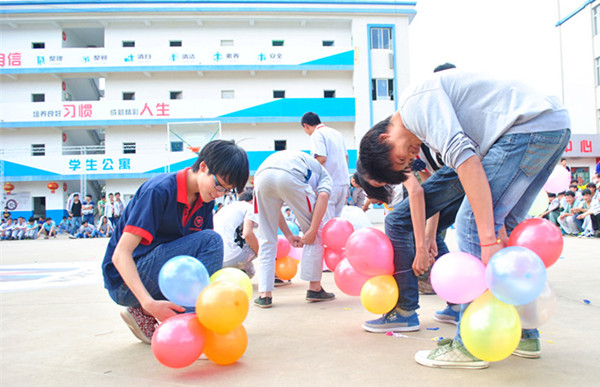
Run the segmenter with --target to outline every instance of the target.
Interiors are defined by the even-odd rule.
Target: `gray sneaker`
[[[488,362],[479,359],[474,356],[462,345],[454,340],[452,342],[439,346],[433,350],[420,351],[415,354],[415,361],[420,364],[428,367],[441,368],[479,369],[486,368],[490,365]]]
[[[317,292],[317,291],[308,290],[306,294],[306,300],[310,302],[317,302],[333,300],[335,297],[334,293],[330,293],[326,292],[322,287],[321,290]]]

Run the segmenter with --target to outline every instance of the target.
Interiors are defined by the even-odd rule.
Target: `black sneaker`
[[[272,297],[260,297],[260,296],[254,300],[254,304],[259,307],[262,308],[271,308],[272,306]]]
[[[275,278],[274,282],[274,286],[277,287],[286,286],[291,284],[292,283],[291,280],[284,280],[277,278]]]
[[[336,296],[332,293],[330,293],[326,292],[322,287],[320,291],[316,291],[308,290],[306,296],[306,300],[310,302],[316,302],[333,300]]]

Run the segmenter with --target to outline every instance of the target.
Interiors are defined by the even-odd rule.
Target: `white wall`
[[[61,87],[62,81],[48,75],[19,75],[16,80],[5,77],[0,77],[0,103],[31,103],[32,99],[32,94],[45,94],[45,102],[57,102],[62,101]]]
[[[33,26],[26,25],[17,23],[18,27],[14,28],[7,26],[0,27],[0,46],[4,52],[9,51],[18,51],[32,48],[32,42],[45,42],[45,49],[57,49],[61,48],[61,42],[62,30],[58,27],[47,24],[40,24]],[[38,51],[43,52],[43,50]]]

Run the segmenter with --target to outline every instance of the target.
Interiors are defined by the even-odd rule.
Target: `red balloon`
[[[531,218],[522,222],[514,228],[509,238],[508,245],[525,247],[536,253],[542,260],[546,268],[552,266],[559,258],[562,253],[564,242],[562,234],[559,228],[551,222],[545,219],[539,218]]]
[[[278,237],[277,246],[276,258],[280,258],[288,256],[290,252],[291,246],[288,240],[283,236],[279,235]]]
[[[335,217],[328,221],[323,228],[322,233],[322,240],[324,245],[330,249],[341,250],[345,245],[350,235],[354,232],[354,228],[351,222],[340,217]]]
[[[151,340],[151,349],[156,359],[162,364],[168,367],[175,368],[182,368],[190,365],[196,361],[202,353],[204,349],[206,337],[206,330],[200,323],[194,313],[187,313],[170,317],[158,326]]]
[[[335,269],[339,263],[344,257],[344,254],[342,250],[337,250],[327,247],[326,246],[324,253],[324,260],[326,265],[331,271],[335,271]]]
[[[337,286],[343,293],[352,296],[360,296],[363,285],[372,277],[361,273],[354,269],[347,259],[343,258],[336,267],[334,273],[334,279]]]
[[[389,239],[381,230],[371,227],[364,227],[352,233],[347,242],[345,250],[346,257],[353,267],[358,271],[364,274],[372,276],[382,275],[386,274],[390,275],[394,273],[393,248]]]

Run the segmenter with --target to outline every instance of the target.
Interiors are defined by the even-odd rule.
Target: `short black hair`
[[[301,119],[301,123],[302,125],[307,124],[310,126],[315,126],[321,124],[321,121],[319,117],[316,113],[312,112],[308,112],[303,115]]]
[[[362,175],[359,171],[353,175],[358,185],[364,190],[368,197],[381,201],[385,203],[389,203],[392,197],[393,187],[389,185],[386,185],[379,187],[372,186]],[[357,163],[357,169],[362,170],[362,169],[359,163]]]
[[[589,188],[593,188],[596,189],[597,187],[595,183],[591,182],[589,182],[586,186],[589,190]]]
[[[87,220],[83,220],[82,223],[82,225],[86,223],[88,223],[88,221]]]
[[[254,196],[253,191],[245,191],[238,195],[238,200],[241,201],[250,202],[252,201]]]
[[[568,190],[566,191],[565,192],[565,196],[570,196],[575,197],[575,193],[569,190]]]
[[[407,178],[407,173],[410,173],[410,166],[402,171],[394,171],[390,159],[390,155],[391,145],[384,141],[380,140],[380,135],[386,133],[391,120],[391,116],[373,126],[361,139],[359,151],[359,159],[357,165],[357,169],[360,175],[364,178],[368,178],[383,183],[395,185],[404,182]],[[358,168],[359,163],[361,167],[360,171]]]
[[[446,63],[436,66],[433,72],[439,72],[445,70],[456,68],[456,67],[454,64],[446,62]]]
[[[31,216],[28,221],[31,222],[35,222],[35,217]]]
[[[551,198],[556,197],[556,194],[554,193],[548,193],[548,197]]]
[[[569,188],[578,188],[577,184],[570,184]]]
[[[582,190],[581,194],[584,195],[588,194],[591,195],[591,190],[590,190],[586,188],[587,189]]]
[[[92,195],[90,194],[86,194],[86,199],[87,197],[92,198]]]
[[[51,217],[47,217],[46,219],[45,217],[45,221],[50,221],[53,219]]]
[[[109,196],[114,195],[112,192],[107,195]]]
[[[232,140],[213,140],[204,146],[201,150],[196,161],[192,167],[193,172],[197,172],[202,162],[206,163],[210,173],[221,176],[227,184],[231,185],[239,192],[243,192],[249,176],[249,164],[246,152]]]

